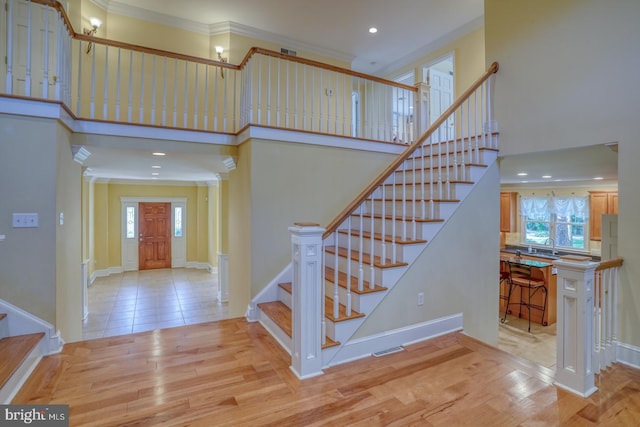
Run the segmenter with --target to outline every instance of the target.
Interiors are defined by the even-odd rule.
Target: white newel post
[[[420,82],[416,84],[417,90],[415,105],[415,115],[414,120],[416,128],[415,131],[416,131],[415,135],[418,136],[425,132],[428,128],[430,123],[430,85],[425,82]]]
[[[291,369],[301,379],[322,375],[321,333],[322,299],[322,236],[325,230],[317,224],[309,223],[296,223],[290,229],[292,242],[293,285],[292,294],[292,330],[293,348]]]
[[[588,396],[597,390],[594,381],[594,374],[592,366],[593,332],[594,276],[595,269],[599,264],[595,262],[573,262],[562,260],[555,260],[554,265],[557,269],[557,363],[555,384],[560,387],[584,397]]]

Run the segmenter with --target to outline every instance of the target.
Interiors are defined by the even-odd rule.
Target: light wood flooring
[[[17,404],[69,404],[71,426],[373,426],[384,425],[407,426],[591,426],[596,425],[629,426],[640,425],[640,372],[618,364],[597,377],[598,392],[586,400],[553,386],[550,370],[483,344],[460,333],[455,333],[409,346],[404,351],[377,358],[372,357],[327,369],[324,375],[300,382],[289,369],[290,357],[258,323],[249,324],[242,318],[66,344],[61,354],[45,357],[13,401]]]

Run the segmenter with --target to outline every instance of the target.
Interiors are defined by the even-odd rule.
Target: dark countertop
[[[528,247],[524,246],[510,245],[506,245],[505,248],[501,249],[502,252],[513,253],[515,254],[518,249],[522,255],[530,256],[544,259],[555,260],[559,259],[563,255],[574,255],[591,256],[592,261],[598,262],[602,261],[600,256],[593,256],[588,254],[575,252],[561,251],[557,251],[556,255],[551,255],[551,250],[539,250],[538,248],[537,252],[528,253]]]

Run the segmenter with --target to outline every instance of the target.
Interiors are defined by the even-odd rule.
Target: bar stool
[[[542,311],[542,324],[547,327],[547,323],[544,319],[547,303],[547,298],[548,294],[544,278],[539,270],[529,265],[515,261],[507,261],[509,268],[510,282],[509,293],[502,322],[506,320],[507,313],[510,312],[509,306],[515,304],[519,305],[519,310],[518,317],[522,316],[522,306],[526,307],[528,311],[528,332],[530,332],[531,326],[531,309]],[[544,293],[544,301],[542,305],[532,303],[530,299],[539,292]],[[513,291],[516,287],[520,288],[520,299],[516,302],[511,302],[511,298]]]

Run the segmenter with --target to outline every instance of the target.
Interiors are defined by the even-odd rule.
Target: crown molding
[[[386,76],[395,72],[408,65],[425,57],[468,34],[484,27],[484,14],[439,38],[433,42],[422,47],[410,53],[399,59],[390,65],[377,70],[373,75],[380,76]]]
[[[307,52],[331,58],[351,64],[355,56],[333,49],[324,48],[313,44],[303,42],[280,35],[245,25],[230,21],[208,24],[171,16],[156,12],[131,6],[125,3],[113,0],[89,0],[94,4],[109,12],[145,21],[151,22],[205,35],[212,36],[230,33],[270,42],[286,48]]]
[[[209,25],[204,23],[175,17],[152,11],[135,7],[122,2],[111,0],[92,0],[90,1],[109,12],[145,21],[147,21],[180,29],[205,35],[209,35]]]
[[[304,51],[350,63],[354,60],[354,56],[338,50],[325,48],[312,44],[293,39],[274,33],[262,30],[249,26],[231,21],[209,24],[209,35],[217,35],[229,33],[270,42],[286,48],[290,48],[300,51]]]

